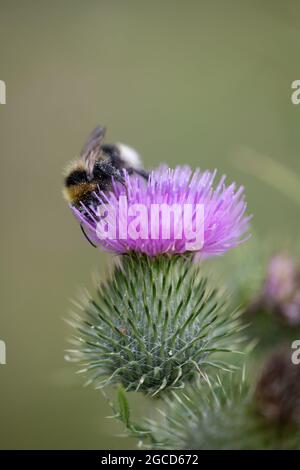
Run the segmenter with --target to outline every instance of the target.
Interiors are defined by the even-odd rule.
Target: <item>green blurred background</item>
[[[171,165],[186,163],[204,168],[217,168],[239,183],[244,184],[255,231],[260,234],[298,237],[300,225],[299,208],[272,188],[240,170],[241,149],[248,148],[260,155],[267,155],[300,173],[300,108],[291,104],[291,81],[300,79],[299,58],[300,6],[299,0],[156,1],[79,0],[45,1],[0,0],[0,79],[5,80],[7,88],[7,104],[0,107],[1,203],[1,294],[0,339],[5,340],[7,348],[7,365],[0,367],[0,448],[131,448],[135,442],[115,436],[122,428],[104,417],[112,412],[101,394],[90,388],[82,389],[83,381],[63,359],[70,329],[63,321],[71,307],[70,299],[77,295],[80,286],[91,285],[91,274],[98,270],[103,277],[108,269],[110,259],[92,248],[83,238],[78,226],[61,195],[63,166],[76,155],[90,130],[99,122],[108,128],[107,141],[122,141],[136,147],[142,154],[145,166],[152,167],[164,160]]]

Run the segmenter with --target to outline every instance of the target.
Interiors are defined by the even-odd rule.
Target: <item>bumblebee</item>
[[[106,131],[106,127],[97,126],[91,133],[81,151],[80,155],[80,159],[72,163],[68,169],[65,178],[64,193],[65,197],[70,204],[80,209],[83,204],[88,207],[91,203],[95,202],[95,190],[106,192],[112,189],[112,179],[119,182],[124,183],[123,169],[125,169],[130,173],[135,173],[140,175],[145,178],[148,178],[148,173],[142,169],[142,164],[138,152],[129,146],[122,144],[103,144],[103,142]]]

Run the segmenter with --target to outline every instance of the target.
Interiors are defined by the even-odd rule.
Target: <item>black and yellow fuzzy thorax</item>
[[[85,204],[90,198],[93,193],[97,188],[97,182],[93,180],[89,181],[86,171],[82,162],[78,161],[71,164],[66,173],[64,184],[64,188],[63,192],[66,199],[71,205],[79,206],[81,202]]]

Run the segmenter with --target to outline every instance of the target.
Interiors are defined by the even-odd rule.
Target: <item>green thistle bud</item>
[[[225,300],[219,296],[216,290],[209,287],[207,279],[201,274],[201,265],[193,263],[191,258],[180,256],[160,255],[154,258],[139,254],[132,254],[121,257],[120,265],[116,266],[110,279],[98,288],[96,298],[88,298],[80,313],[71,324],[78,330],[75,339],[76,349],[69,351],[71,360],[79,362],[85,372],[90,374],[90,382],[94,382],[100,388],[108,384],[122,384],[127,391],[142,391],[148,394],[155,395],[163,391],[181,387],[191,380],[209,365],[222,366],[212,355],[218,352],[232,351],[235,342],[232,337],[239,329],[238,312],[228,311]]]

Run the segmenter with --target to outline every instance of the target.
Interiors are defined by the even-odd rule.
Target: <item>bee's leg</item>
[[[85,231],[84,230],[82,222],[80,225],[81,230],[85,237],[89,242],[92,246],[96,248],[96,246],[88,237]]]
[[[101,171],[106,175],[110,177],[115,179],[115,181],[122,183],[124,183],[124,178],[122,172],[117,168],[110,162],[103,162],[101,165]]]
[[[133,171],[137,174],[141,176],[145,179],[148,180],[149,178],[149,172],[145,171],[147,170],[139,169],[133,169]]]

